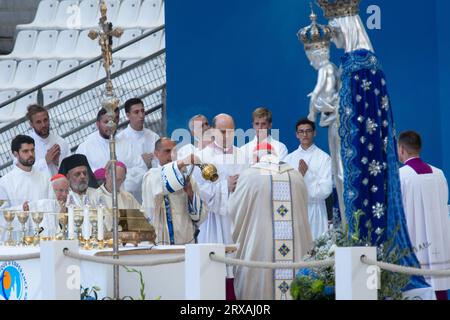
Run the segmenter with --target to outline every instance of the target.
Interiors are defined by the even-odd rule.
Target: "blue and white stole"
[[[174,245],[175,241],[174,230],[172,216],[172,212],[170,204],[169,194],[171,194],[184,188],[185,184],[185,179],[183,175],[178,168],[176,160],[162,167],[161,171],[163,184],[164,194],[164,205],[166,217],[167,227],[170,241],[170,245]]]

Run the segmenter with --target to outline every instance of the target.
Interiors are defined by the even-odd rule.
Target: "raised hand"
[[[153,153],[145,153],[141,155],[147,167],[147,168],[151,168],[152,166],[152,161],[155,157]]]
[[[239,179],[239,175],[235,175],[233,176],[229,176],[228,179],[228,189],[229,193],[233,193],[235,191],[238,180]]]

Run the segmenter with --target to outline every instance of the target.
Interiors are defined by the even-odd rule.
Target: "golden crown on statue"
[[[300,30],[297,35],[299,39],[304,45],[306,51],[318,49],[325,48],[329,47],[332,36],[332,31],[330,27],[318,24],[317,23],[317,16],[314,12],[311,4],[311,9],[312,11],[310,17],[311,21],[310,25]]]
[[[324,12],[324,16],[329,19],[334,18],[340,17],[351,16],[359,14],[359,7],[361,0],[317,0],[318,5],[322,8]]]

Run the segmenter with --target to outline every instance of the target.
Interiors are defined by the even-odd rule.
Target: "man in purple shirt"
[[[412,130],[400,134],[398,142],[399,160],[406,165],[400,169],[400,176],[402,196],[408,228],[412,244],[418,250],[416,254],[423,269],[440,270],[450,270],[450,223],[447,210],[448,196],[448,186],[443,171],[424,162],[420,157],[422,143],[420,135]],[[450,287],[450,277],[433,277],[425,279],[433,286],[438,300],[448,300],[447,291]]]

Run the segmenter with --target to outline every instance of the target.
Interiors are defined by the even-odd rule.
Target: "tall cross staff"
[[[91,29],[88,35],[93,41],[98,38],[98,42],[101,47],[103,62],[103,66],[106,72],[106,78],[105,95],[101,103],[110,118],[107,126],[111,128],[109,141],[110,151],[110,159],[113,165],[110,166],[112,181],[112,203],[113,225],[113,259],[119,259],[119,250],[118,217],[119,213],[118,206],[118,193],[116,181],[116,163],[115,140],[114,136],[118,125],[115,120],[115,111],[119,106],[119,99],[113,95],[113,85],[111,79],[111,66],[113,61],[112,56],[112,43],[113,37],[118,38],[124,33],[121,28],[113,28],[112,23],[107,21],[107,7],[105,1],[101,0],[100,7],[101,16],[99,22],[99,31]],[[114,264],[113,269],[114,291],[114,300],[120,299],[119,290],[119,266]],[[98,223],[102,223],[100,220]]]
[[[111,22],[107,22],[107,8],[105,0],[101,0],[100,7],[101,16],[99,22],[99,27],[100,31],[94,30],[90,30],[88,37],[95,41],[98,37],[98,41],[101,48],[103,60],[103,66],[105,70],[106,74],[106,92],[107,96],[113,96],[113,87],[111,79],[111,66],[113,62],[112,55],[112,47],[113,37],[117,38],[121,37],[123,33],[123,29],[118,27],[114,28]]]

